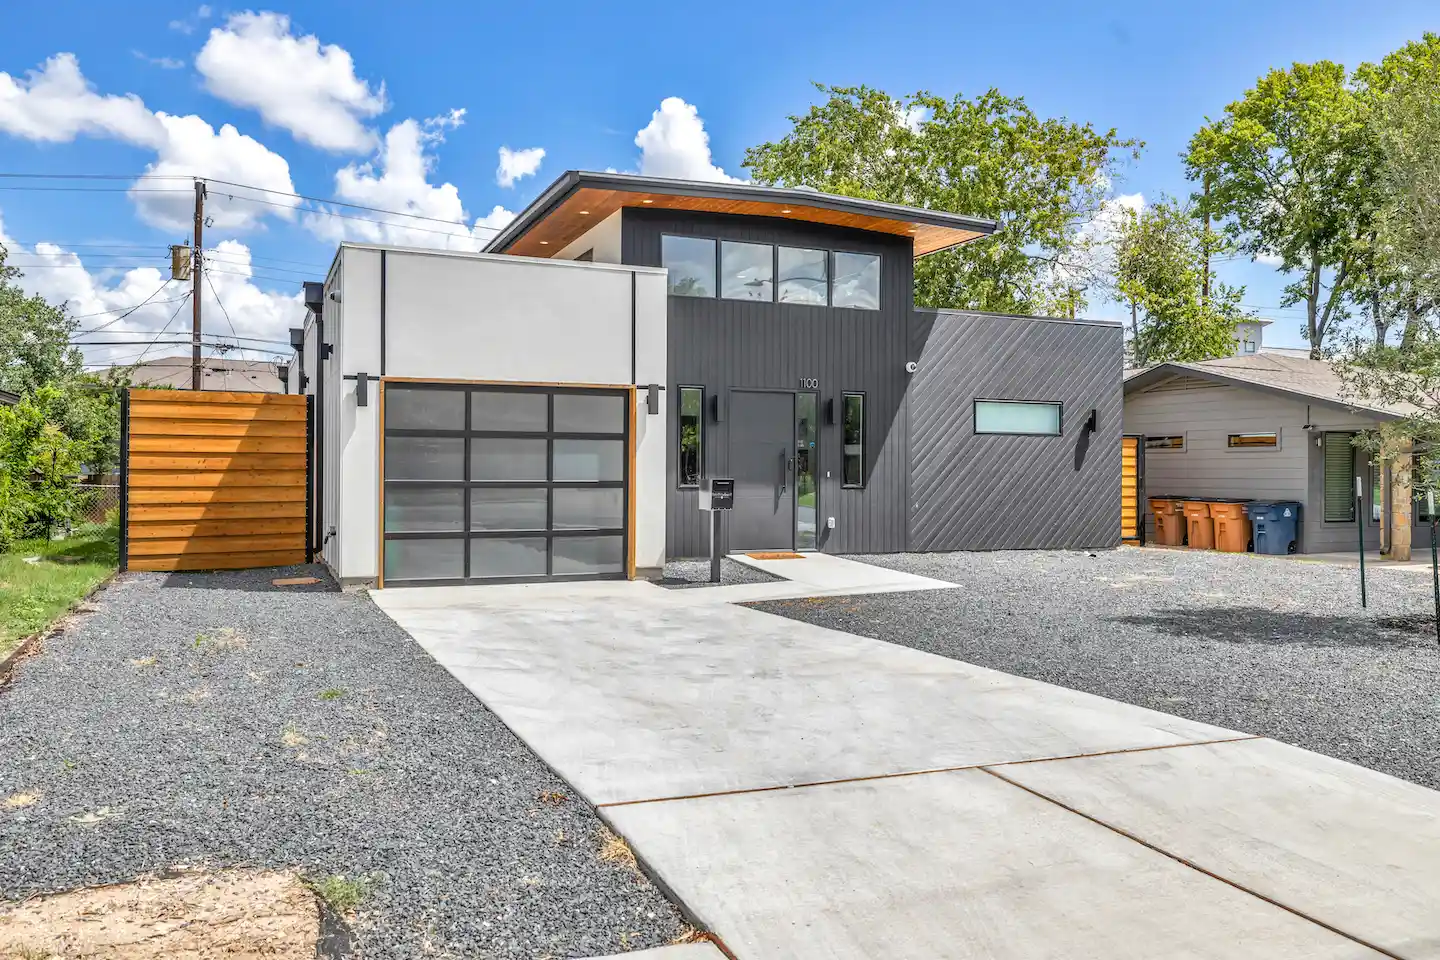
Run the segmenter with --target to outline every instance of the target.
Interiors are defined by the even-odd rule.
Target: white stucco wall
[[[425,379],[627,386],[666,382],[666,287],[663,269],[489,255],[448,254],[390,248],[386,252],[385,376]],[[380,375],[380,250],[347,244],[340,249],[342,328],[331,337],[331,301],[326,302],[327,337],[337,348],[327,375],[339,382],[337,436],[340,452],[326,469],[344,489],[325,509],[337,529],[325,556],[343,581],[373,580],[378,574],[380,476],[378,469],[379,413],[376,384],[371,384],[369,407],[357,407],[354,381],[340,378],[362,372]],[[667,405],[662,391],[658,413],[649,416],[644,389],[637,394],[635,503],[636,565],[643,572],[664,566]],[[634,292],[634,371],[632,367],[632,283]]]
[[[553,256],[557,259],[573,260],[588,250],[593,250],[593,262],[618,264],[622,262],[621,247],[621,211],[617,210],[590,229]]]

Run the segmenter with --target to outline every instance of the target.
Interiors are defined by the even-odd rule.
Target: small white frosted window
[[[974,431],[978,434],[998,434],[1056,436],[1061,434],[1062,405],[1058,403],[976,400],[974,404]]]

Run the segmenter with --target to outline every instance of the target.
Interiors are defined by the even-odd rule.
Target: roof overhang
[[[1123,392],[1126,396],[1175,377],[1190,377],[1220,384],[1251,389],[1267,394],[1350,412],[1361,412],[1383,420],[1402,419],[1402,414],[1363,406],[1335,398],[1228,375],[1196,365],[1177,363],[1163,363],[1132,373],[1123,379]]]
[[[988,219],[829,194],[803,189],[770,187],[753,184],[688,181],[616,173],[567,171],[485,246],[485,252],[551,258],[601,220],[626,207],[686,210],[806,221],[913,238],[917,258],[995,233],[997,222]]]

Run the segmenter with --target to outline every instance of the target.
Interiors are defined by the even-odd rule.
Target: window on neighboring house
[[[1383,517],[1383,468],[1378,458],[1371,458],[1370,463],[1371,515],[1371,522],[1380,522]]]
[[[1255,341],[1249,339],[1245,339],[1242,344],[1243,352],[1247,354],[1254,354],[1257,349],[1257,345]]]
[[[702,443],[704,387],[682,386],[678,390],[678,443],[677,484],[682,487],[697,487],[703,472],[703,447]]]
[[[843,393],[842,406],[842,487],[862,487],[864,482],[865,413],[864,409],[865,395],[861,393]]]
[[[1227,447],[1234,449],[1277,449],[1279,445],[1279,433],[1271,432],[1232,433],[1227,436]]]
[[[828,257],[826,251],[810,249],[793,248],[781,246],[778,250],[778,280],[777,285],[779,302],[818,305],[827,305],[829,295],[828,272]]]
[[[662,264],[668,271],[668,291],[671,295],[712,298],[716,296],[716,241],[712,239],[664,235],[662,239]]]
[[[1062,432],[1062,404],[1057,402],[1031,402],[1000,400],[975,400],[973,414],[973,429],[975,434],[997,434],[1043,436],[1060,436]]]
[[[1354,434],[1346,432],[1326,432],[1322,435],[1324,522],[1351,522],[1355,521],[1355,453],[1353,443]]]
[[[1144,446],[1147,451],[1162,450],[1181,451],[1185,450],[1185,436],[1180,434],[1175,436],[1145,436],[1144,441]]]
[[[880,309],[880,259],[879,255],[836,252],[833,255],[833,268],[832,306],[866,309]]]
[[[1418,521],[1431,522],[1428,491],[1434,489],[1436,494],[1435,499],[1440,502],[1440,487],[1435,484],[1440,478],[1436,476],[1436,470],[1440,465],[1431,455],[1421,454],[1413,457],[1409,482],[1415,501],[1414,516]]]
[[[774,297],[774,247],[764,244],[722,241],[720,247],[720,294],[722,298],[761,301],[772,301]]]

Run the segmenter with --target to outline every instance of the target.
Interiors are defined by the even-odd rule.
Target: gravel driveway
[[[337,593],[329,586],[273,589],[270,578],[315,572],[293,568],[225,574],[126,574],[92,602],[95,610],[21,666],[0,696],[0,892],[7,898],[128,879],[179,864],[295,867],[308,874],[369,878],[370,887],[354,926],[354,951],[368,957],[585,957],[665,944],[684,929],[677,909],[631,867],[599,857],[604,837],[599,819],[488,710],[362,595]],[[3,800],[21,792],[40,799],[27,806],[4,806]]]
[[[1101,553],[1031,552],[898,555],[854,559],[960,584],[953,590],[754,604],[757,609],[895,643],[1198,720],[1274,738],[1440,789],[1440,656],[1433,625],[1434,608],[1428,571],[1371,569],[1369,609],[1359,605],[1357,570],[1294,559],[1124,548]]]

